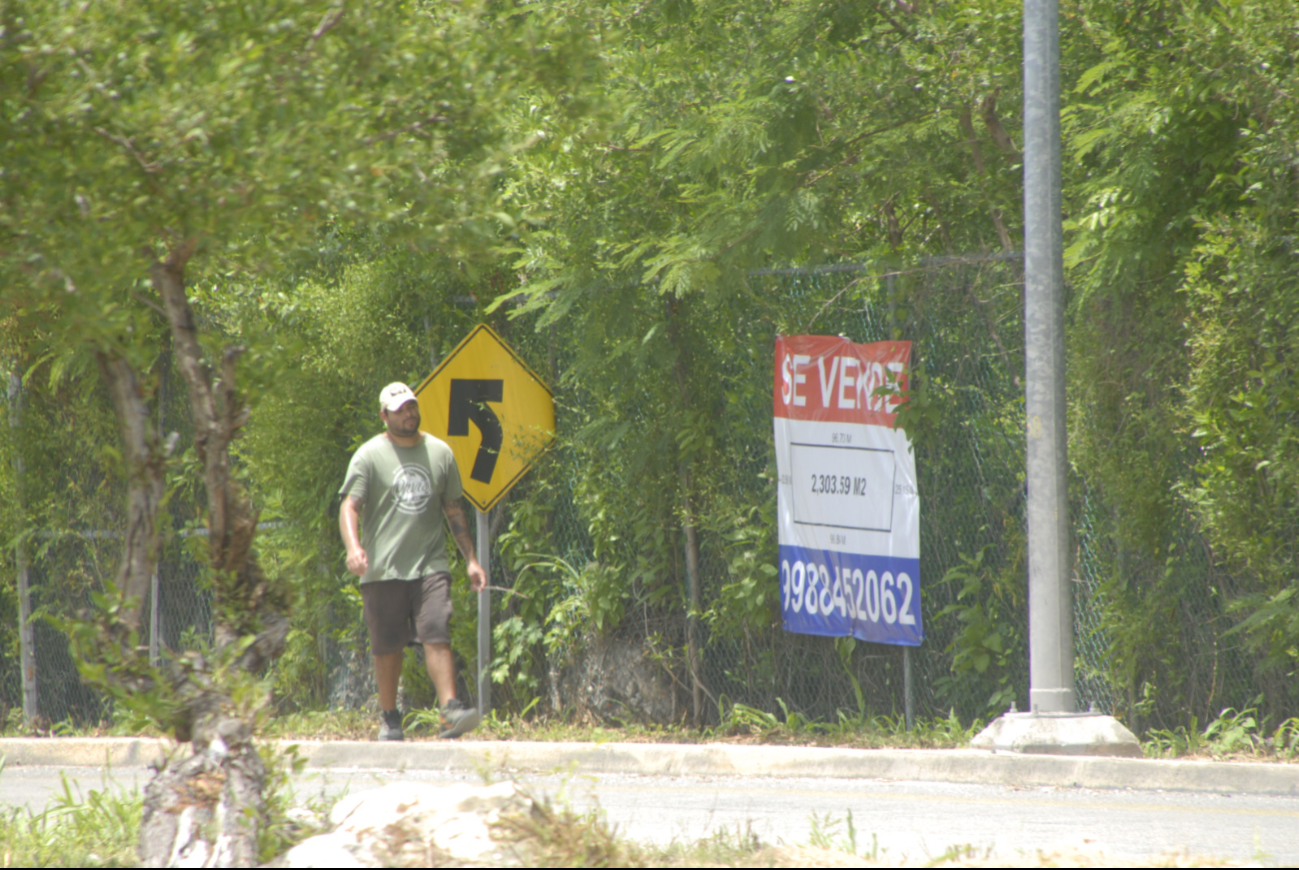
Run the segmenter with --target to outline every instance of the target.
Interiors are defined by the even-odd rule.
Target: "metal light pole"
[[[491,641],[490,590],[484,589],[478,593],[478,664],[477,671],[478,711],[483,717],[487,716],[491,708]],[[490,534],[489,513],[477,509],[476,545],[478,559],[490,583]]]
[[[1027,497],[1030,686],[1028,713],[1006,712],[971,741],[971,748],[1054,754],[1142,756],[1142,749],[1135,736],[1113,717],[1096,713],[1075,713],[1070,537],[1067,488],[1060,103],[1058,14],[1056,0],[1024,0],[1024,184]]]
[[[1072,601],[1070,578],[1065,379],[1059,49],[1057,0],[1024,0],[1024,186],[1028,569],[1029,581],[1030,711],[1043,713],[1074,712]]]

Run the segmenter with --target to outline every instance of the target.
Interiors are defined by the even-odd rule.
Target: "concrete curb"
[[[311,769],[361,768],[464,771],[503,770],[530,773],[572,772],[656,775],[806,777],[987,784],[1011,786],[1162,790],[1299,796],[1299,764],[1179,761],[1094,757],[1023,755],[975,750],[873,750],[719,744],[537,743],[502,741],[376,743],[359,741],[284,741],[281,746],[295,745]],[[0,738],[0,754],[13,766],[143,766],[162,756],[171,744],[157,739],[119,738]]]

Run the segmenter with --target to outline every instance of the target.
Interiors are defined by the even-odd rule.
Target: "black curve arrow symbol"
[[[472,421],[481,433],[482,439],[470,477],[483,483],[490,483],[503,441],[503,433],[499,419],[487,403],[492,402],[501,402],[503,397],[503,380],[451,379],[448,419],[448,436],[467,436],[469,432],[469,422]]]

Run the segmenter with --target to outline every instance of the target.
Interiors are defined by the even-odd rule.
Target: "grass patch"
[[[259,737],[264,739],[301,740],[372,740],[376,736],[379,722],[376,713],[362,710],[345,710],[341,711],[308,711],[268,716],[259,728]]]
[[[901,716],[848,714],[841,712],[836,723],[817,722],[787,710],[782,717],[740,704],[723,704],[720,725],[698,729],[682,725],[659,725],[628,722],[601,722],[575,716],[500,716],[494,710],[476,731],[462,737],[462,741],[500,740],[511,741],[597,743],[614,742],[689,744],[724,742],[728,743],[876,748],[961,748],[984,726],[979,720],[966,728],[954,714],[946,718],[920,719],[909,732]],[[265,738],[292,740],[373,740],[379,723],[376,714],[359,711],[296,712],[269,718],[260,734]],[[435,710],[416,710],[407,714],[404,726],[408,739],[435,739],[440,727]]]
[[[1228,708],[1201,730],[1196,717],[1192,716],[1189,725],[1170,729],[1151,729],[1142,745],[1147,757],[1227,760],[1299,761],[1299,716],[1282,721],[1268,737],[1265,723],[1259,723],[1256,709],[1250,708],[1238,711],[1233,708]]]
[[[63,793],[57,795],[42,813],[34,813],[24,808],[0,808],[0,867],[126,867],[139,865],[137,847],[142,816],[142,799],[138,792],[113,787],[106,781],[103,790],[92,790],[84,797],[63,777]]]
[[[984,725],[980,719],[966,726],[952,713],[946,718],[919,718],[909,731],[900,715],[849,713],[841,710],[835,722],[811,720],[781,703],[779,714],[724,700],[719,706],[719,724],[699,729],[680,724],[659,725],[570,714],[555,716],[530,712],[501,716],[494,710],[477,730],[460,738],[463,742],[483,740],[594,743],[618,742],[680,744],[724,743],[861,748],[949,749],[966,747]],[[1289,718],[1272,729],[1252,708],[1238,711],[1228,708],[1202,729],[1193,716],[1188,726],[1148,730],[1142,743],[1146,757],[1265,762],[1299,762],[1299,717]],[[374,740],[379,723],[376,713],[363,710],[268,713],[259,725],[259,736],[269,740]],[[86,727],[63,723],[33,727],[22,724],[20,711],[10,711],[0,736],[163,736],[145,722],[122,717]],[[406,715],[405,726],[409,740],[436,739],[441,728],[436,710],[414,710]]]

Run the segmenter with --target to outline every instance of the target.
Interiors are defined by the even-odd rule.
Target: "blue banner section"
[[[898,645],[919,646],[924,638],[920,604],[919,560],[884,556],[862,555],[781,545],[779,549],[781,602],[785,631],[827,636],[852,636],[865,641]]]

